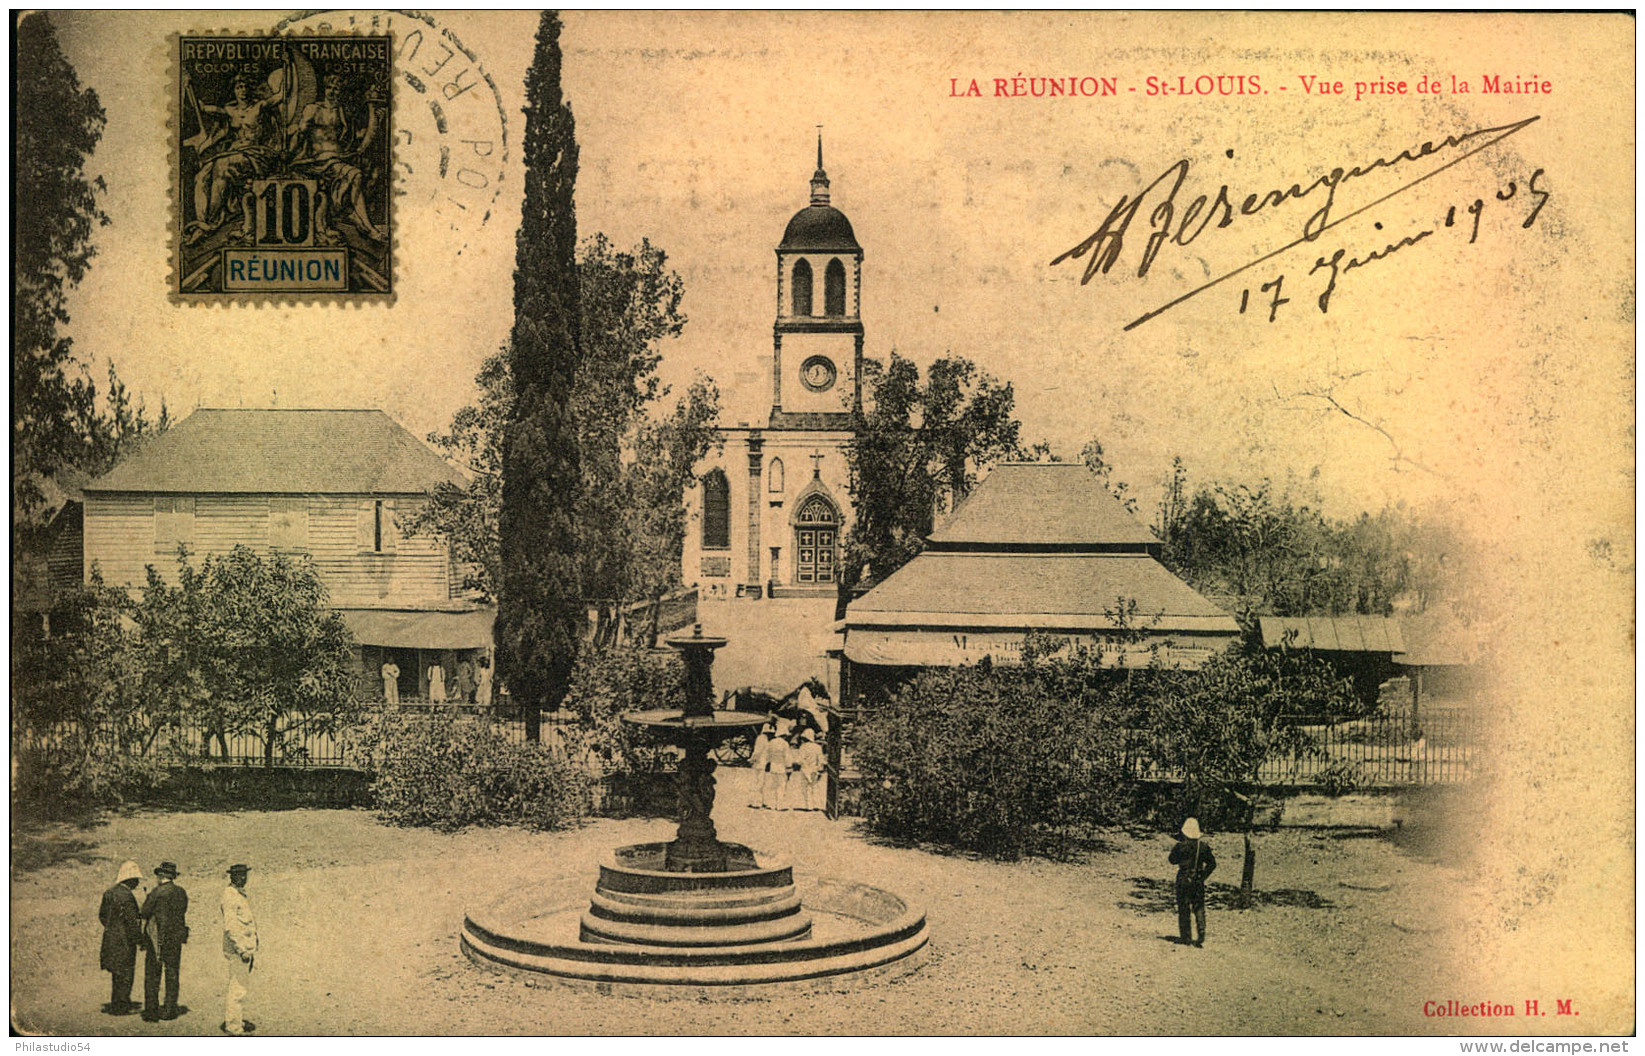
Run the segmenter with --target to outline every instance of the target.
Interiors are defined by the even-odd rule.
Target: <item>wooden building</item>
[[[1142,667],[1154,662],[1194,668],[1239,639],[1236,620],[1179,579],[1159,562],[1160,544],[1081,463],[1009,463],[996,467],[930,538],[925,551],[849,605],[844,623],[842,683],[848,701],[922,667],[1018,662],[1024,637],[1032,631],[1052,635],[1067,649],[1085,645],[1113,667]]]
[[[368,698],[382,697],[381,668],[386,659],[396,662],[401,700],[427,697],[429,665],[440,663],[449,687],[460,662],[489,665],[493,609],[461,594],[461,574],[442,539],[406,535],[400,527],[439,483],[464,484],[462,476],[419,440],[379,410],[197,410],[109,473],[85,486],[79,529],[81,579],[97,567],[107,585],[139,588],[150,566],[170,579],[180,544],[196,560],[244,545],[257,551],[307,557],[358,641],[361,693]]]

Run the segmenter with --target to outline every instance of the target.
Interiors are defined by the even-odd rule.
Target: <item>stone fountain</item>
[[[622,846],[601,866],[591,902],[557,906],[552,897],[529,891],[467,914],[461,939],[463,952],[480,965],[568,982],[691,995],[730,993],[781,983],[837,983],[847,976],[883,977],[916,967],[928,939],[924,913],[890,892],[845,880],[815,880],[808,887],[804,906],[789,862],[719,838],[712,816],[715,794],[713,750],[730,737],[744,736],[768,720],[766,715],[714,709],[711,671],[714,653],[727,639],[703,635],[699,624],[690,635],[666,640],[681,655],[686,668],[685,709],[636,712],[622,718],[682,750],[677,779],[678,827],[673,841]]]

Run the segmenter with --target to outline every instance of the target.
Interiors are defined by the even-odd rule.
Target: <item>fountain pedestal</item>
[[[729,737],[744,735],[767,721],[769,716],[713,709],[711,670],[713,654],[727,639],[703,636],[699,624],[691,635],[666,641],[681,654],[687,670],[685,709],[628,713],[623,719],[684,750],[677,779],[678,827],[673,841],[624,846],[601,868],[593,898],[577,920],[577,942],[543,934],[563,914],[532,909],[515,898],[467,915],[461,942],[465,953],[479,963],[607,987],[615,984],[729,991],[752,985],[825,979],[870,970],[885,972],[914,966],[927,941],[925,914],[888,892],[858,884],[825,883],[822,916],[838,922],[832,937],[813,937],[814,917],[802,907],[790,864],[719,839],[712,817],[715,792],[713,749]]]

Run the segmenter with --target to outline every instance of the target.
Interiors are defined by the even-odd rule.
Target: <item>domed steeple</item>
[[[788,223],[779,250],[841,251],[860,251],[851,224],[842,212],[830,205],[829,180],[823,166],[822,146],[819,132],[817,147],[817,166],[811,181],[810,204],[795,214]]]
[[[863,251],[846,216],[830,204],[829,179],[823,167],[821,138],[819,133],[816,169],[811,180],[810,204],[794,214],[776,251],[776,313],[773,356],[773,402],[769,429],[849,429],[851,411],[860,406],[863,327],[860,312]]]

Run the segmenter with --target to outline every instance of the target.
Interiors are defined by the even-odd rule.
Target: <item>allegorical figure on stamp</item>
[[[290,168],[293,173],[317,180],[323,193],[316,217],[317,231],[323,241],[336,241],[337,236],[329,221],[341,215],[372,241],[382,242],[386,236],[368,217],[363,172],[355,162],[370,148],[379,128],[379,106],[368,106],[367,126],[355,135],[342,101],[343,77],[329,74],[324,78],[321,98],[304,106],[290,134],[293,154]]]
[[[140,913],[145,924],[146,948],[144,986],[143,1019],[150,1021],[177,1019],[179,1013],[179,978],[182,948],[188,937],[186,918],[188,899],[186,891],[174,882],[179,872],[176,864],[165,860],[154,871],[158,883],[144,901]],[[164,1003],[160,1001],[162,980],[164,985]]]
[[[186,226],[185,239],[192,242],[217,229],[226,219],[231,203],[238,202],[243,219],[241,228],[233,235],[236,241],[251,242],[255,231],[250,181],[270,174],[279,166],[280,156],[278,130],[270,130],[268,117],[277,114],[289,78],[279,78],[279,83],[268,95],[257,99],[251,76],[238,74],[232,82],[233,99],[219,106],[199,102],[186,71],[183,75],[184,94],[193,105],[202,132],[185,143],[202,152],[211,148],[225,133],[232,135],[227,147],[203,161],[194,178],[194,219]],[[222,115],[227,123],[208,132],[204,114]]]

